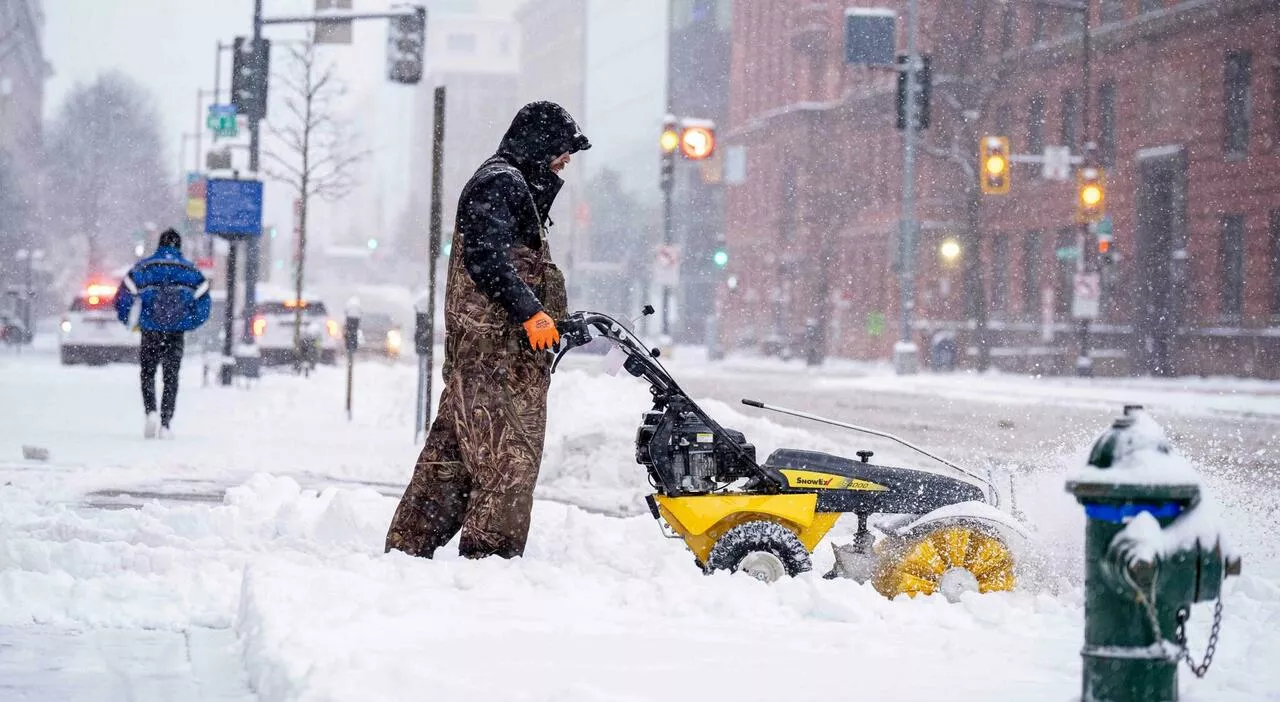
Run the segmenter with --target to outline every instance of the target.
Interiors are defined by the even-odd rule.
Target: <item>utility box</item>
[[[848,8],[845,14],[845,63],[869,66],[894,66],[896,61],[896,15],[894,11],[886,8]]]

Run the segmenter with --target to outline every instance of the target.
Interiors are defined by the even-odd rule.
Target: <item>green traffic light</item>
[[[713,261],[716,266],[722,268],[727,265],[729,258],[727,251],[720,249],[713,254]]]

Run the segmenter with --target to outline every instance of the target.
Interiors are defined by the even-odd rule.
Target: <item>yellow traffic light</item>
[[[710,157],[714,151],[715,145],[715,136],[712,128],[704,126],[687,126],[681,134],[680,147],[685,158],[692,160],[703,160]]]
[[[1009,142],[1008,137],[998,136],[985,136],[980,139],[979,160],[981,191],[985,194],[1004,194],[1009,192],[1010,186],[1010,165]]]
[[[1105,173],[1100,168],[1081,168],[1077,174],[1077,218],[1079,222],[1084,223],[1098,222],[1105,216]]]
[[[679,146],[680,140],[680,134],[673,128],[666,128],[662,133],[660,137],[660,146],[664,154],[670,154]]]

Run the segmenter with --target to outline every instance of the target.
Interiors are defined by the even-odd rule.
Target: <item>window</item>
[[[995,135],[1006,136],[1010,135],[1010,123],[1011,110],[1005,105],[995,107]]]
[[[1139,9],[1141,14],[1155,11],[1162,9],[1163,4],[1162,0],[1141,0]]]
[[[1058,257],[1055,250],[1058,268],[1055,303],[1055,315],[1057,319],[1068,319],[1070,315],[1074,288],[1074,278],[1077,268],[1075,259],[1070,258]],[[1080,228],[1072,226],[1059,228],[1057,235],[1056,250],[1078,249]]]
[[[1100,9],[1100,18],[1102,23],[1107,23],[1116,22],[1124,19],[1125,15],[1125,0],[1101,0]]]
[[[1040,43],[1045,39],[1047,15],[1046,7],[1036,4],[1033,10],[1032,43]]]
[[[1001,51],[1007,51],[1013,48],[1016,25],[1016,10],[1014,5],[1011,3],[1006,5],[1003,11],[1001,19]]]
[[[454,33],[448,35],[446,39],[446,47],[449,52],[454,53],[474,53],[476,49],[476,35],[468,33]]]
[[[1230,215],[1222,217],[1222,233],[1219,251],[1220,277],[1220,310],[1223,316],[1236,317],[1241,316],[1243,304],[1244,270],[1244,219],[1242,215]]]
[[[1249,134],[1249,116],[1251,65],[1251,54],[1247,51],[1232,51],[1227,53],[1225,64],[1225,151],[1228,156],[1243,156],[1247,150]]]
[[[1280,209],[1270,210],[1269,223],[1269,239],[1268,246],[1269,264],[1268,268],[1271,282],[1271,313],[1280,317]]]
[[[1273,69],[1272,94],[1272,120],[1273,124],[1272,145],[1274,149],[1280,150],[1280,64]]]
[[[1077,150],[1077,144],[1078,124],[1080,116],[1078,93],[1073,90],[1065,90],[1062,95],[1061,112],[1061,121],[1060,144],[1070,148],[1074,154]]]
[[[1027,148],[1030,154],[1042,154],[1044,146],[1044,133],[1046,98],[1041,95],[1032,98],[1029,106],[1027,130]]]
[[[1029,319],[1035,319],[1038,314],[1041,259],[1041,232],[1034,230],[1028,232],[1026,237],[1023,241],[1022,262],[1022,294],[1024,315]]]
[[[1064,33],[1069,35],[1082,34],[1084,29],[1084,13],[1076,11],[1068,11],[1063,22]]]
[[[1116,84],[1112,81],[1106,81],[1100,86],[1098,95],[1100,130],[1098,145],[1098,158],[1103,166],[1109,167],[1114,165],[1116,156]]]
[[[1007,308],[1008,296],[1008,272],[1009,258],[1008,235],[1001,233],[994,237],[991,262],[992,279],[991,292],[991,310],[998,315],[1003,315]]]

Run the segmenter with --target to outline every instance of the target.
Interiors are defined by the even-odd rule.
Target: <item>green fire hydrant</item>
[[[1066,489],[1085,507],[1086,519],[1085,643],[1082,651],[1083,667],[1082,696],[1083,702],[1172,702],[1178,699],[1177,666],[1185,659],[1198,677],[1207,673],[1217,642],[1222,615],[1221,590],[1224,577],[1240,573],[1241,561],[1224,547],[1215,506],[1202,493],[1199,474],[1185,459],[1174,453],[1162,429],[1137,405],[1127,405],[1123,415],[1093,445],[1087,466],[1067,481]],[[1185,626],[1192,603],[1215,601],[1213,629],[1203,663],[1195,664],[1187,649]]]

